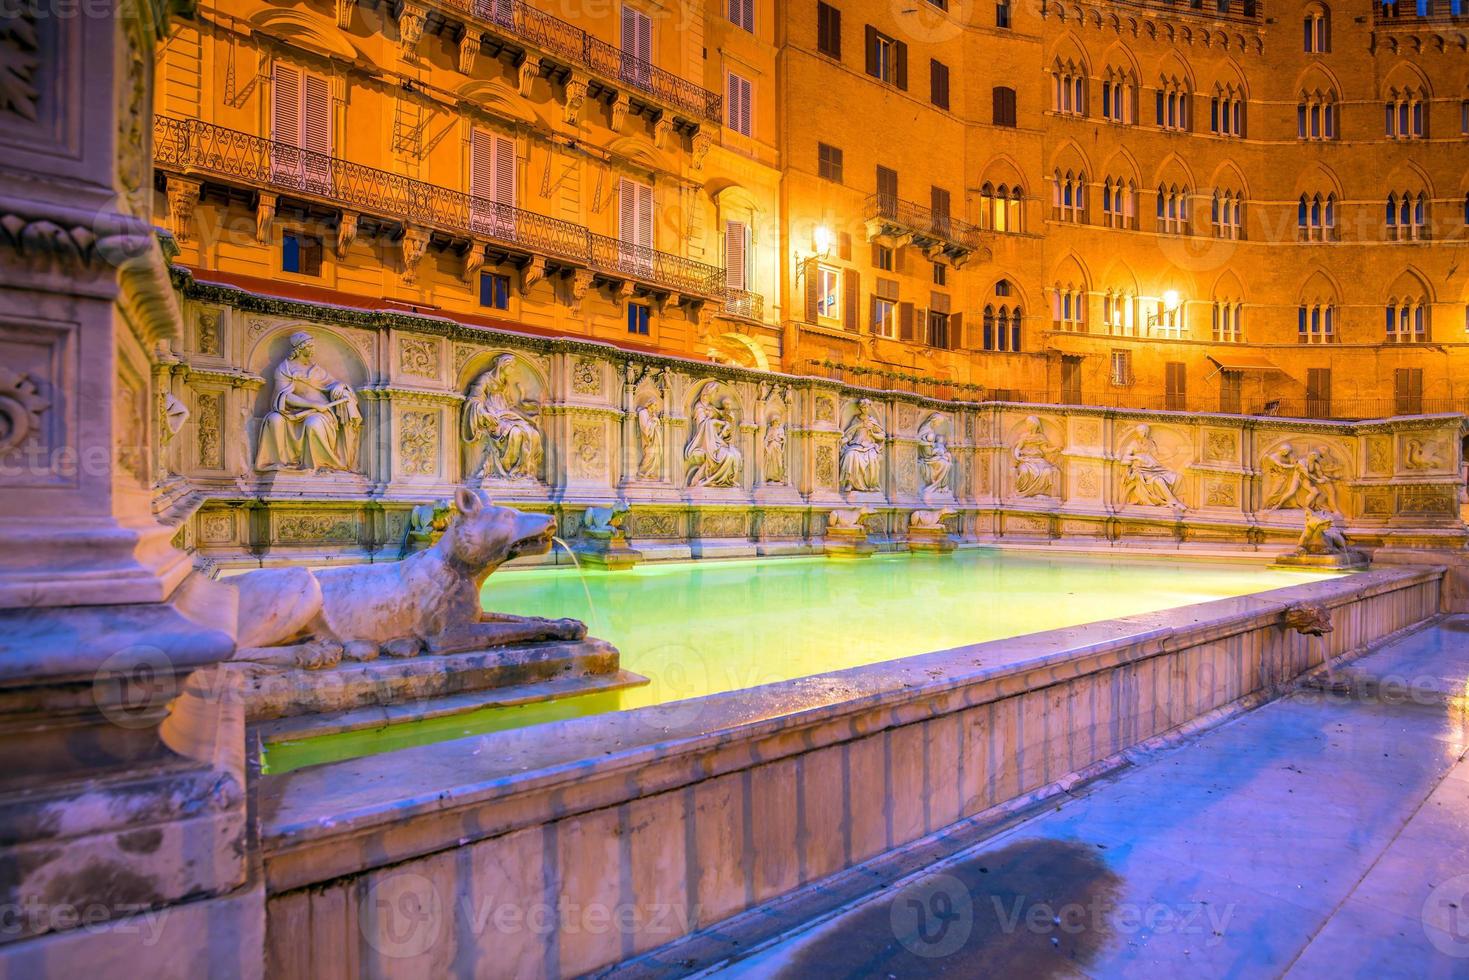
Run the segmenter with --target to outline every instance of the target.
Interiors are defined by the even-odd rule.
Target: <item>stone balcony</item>
[[[864,209],[867,239],[892,247],[908,245],[918,246],[931,261],[945,261],[957,268],[961,267],[976,253],[983,249],[983,232],[977,226],[921,205],[880,194],[867,197]]]
[[[562,81],[568,118],[573,119],[584,98],[608,99],[615,115],[630,108],[669,122],[676,128],[696,133],[705,123],[722,124],[722,96],[633,55],[521,0],[427,0],[385,5],[384,9],[395,13],[405,58],[416,57],[416,43],[427,27],[458,38],[460,69],[467,73],[480,49],[496,57],[507,52],[519,70],[522,92],[541,73]],[[339,22],[345,25],[357,0],[337,0]]]
[[[188,240],[191,211],[205,182],[258,191],[257,220],[261,241],[282,198],[339,212],[336,248],[340,255],[369,220],[401,243],[404,280],[412,281],[414,269],[429,243],[463,254],[463,277],[469,282],[489,257],[520,266],[525,287],[551,275],[565,276],[574,303],[594,284],[607,284],[618,297],[639,291],[676,303],[726,302],[724,269],[595,233],[578,224],[505,205],[498,202],[195,120],[160,117],[154,123],[154,160],[167,186],[177,237]]]

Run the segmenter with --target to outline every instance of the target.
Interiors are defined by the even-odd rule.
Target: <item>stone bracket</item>
[[[192,237],[192,220],[195,208],[201,196],[202,185],[200,181],[169,175],[166,179],[166,190],[173,234],[178,242],[189,242]]]
[[[544,256],[534,256],[522,267],[521,274],[520,291],[523,296],[528,295],[531,289],[546,277],[546,260]]]
[[[589,79],[587,75],[577,72],[572,72],[565,81],[563,95],[563,114],[564,122],[571,125],[578,123],[581,111],[588,93]]]
[[[256,213],[256,241],[262,244],[270,243],[272,223],[276,213],[277,201],[277,195],[273,193],[261,192],[258,199]]]
[[[472,239],[465,253],[461,275],[462,281],[472,284],[476,276],[482,269],[486,261],[486,251],[488,244],[485,240]]]
[[[335,253],[339,259],[345,258],[347,253],[356,237],[358,225],[358,213],[350,211],[343,211],[338,226],[335,247]]]
[[[403,235],[400,241],[402,264],[401,278],[404,283],[410,285],[416,281],[417,267],[425,252],[429,237],[428,232],[424,229],[413,226],[405,226]]]

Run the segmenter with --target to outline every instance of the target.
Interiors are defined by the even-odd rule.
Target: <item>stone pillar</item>
[[[245,829],[245,770],[242,714],[220,663],[233,655],[234,610],[193,573],[190,558],[170,544],[192,507],[177,498],[155,518],[155,483],[167,422],[187,425],[163,389],[183,325],[154,223],[151,154],[152,51],[167,29],[166,0],[125,0],[104,17],[98,7],[48,8],[22,4],[0,14],[0,45],[8,68],[25,78],[0,105],[0,619],[0,865],[0,907],[20,915],[0,928],[0,976],[85,975],[122,964],[142,975],[259,975],[263,922],[263,895],[251,872]]]

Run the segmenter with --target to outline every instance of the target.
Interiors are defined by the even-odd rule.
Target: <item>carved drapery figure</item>
[[[917,432],[919,442],[918,457],[920,476],[925,490],[943,490],[948,488],[953,462],[952,454],[941,429],[944,419],[942,415],[933,413],[921,424]]]
[[[509,353],[498,355],[471,386],[462,412],[462,439],[471,446],[484,440],[484,457],[474,472],[474,479],[483,479],[490,475],[503,480],[532,481],[539,479],[543,454],[543,437],[533,418],[538,411],[534,403],[521,397],[520,389],[509,376],[515,358]]]
[[[1165,467],[1157,458],[1158,448],[1148,424],[1139,424],[1135,430],[1122,458],[1126,471],[1123,481],[1124,497],[1127,503],[1154,506],[1170,506],[1178,510],[1186,510],[1186,505],[1178,498],[1175,488],[1181,478],[1179,474]]]
[[[1015,467],[1015,493],[1022,497],[1059,497],[1059,468],[1048,458],[1059,449],[1049,443],[1044,434],[1042,422],[1037,416],[1028,416],[1023,423],[1023,431],[1012,448],[1012,455]]]
[[[636,411],[640,441],[640,455],[637,473],[640,479],[650,480],[659,479],[662,464],[662,451],[660,433],[663,416],[656,408],[654,402],[648,401],[639,405]]]
[[[887,435],[876,415],[870,400],[865,398],[858,401],[856,414],[844,429],[840,454],[840,484],[843,491],[873,492],[880,490],[881,481],[881,459],[882,445]]]
[[[1264,505],[1266,510],[1302,508],[1308,511],[1323,508],[1335,513],[1339,510],[1335,489],[1336,467],[1326,452],[1313,449],[1298,457],[1289,443],[1285,443],[1264,456],[1265,469],[1280,474],[1279,483]]]
[[[784,484],[786,480],[786,428],[782,415],[774,411],[768,419],[763,444],[764,481],[768,484]]]
[[[742,452],[734,445],[737,433],[732,402],[727,397],[715,404],[713,384],[705,386],[696,400],[691,415],[691,433],[685,448],[686,484],[690,487],[726,488],[736,486],[740,480],[743,462]]]
[[[311,334],[299,331],[290,337],[290,351],[275,369],[271,409],[261,422],[255,465],[261,472],[285,469],[356,471],[361,417],[355,391],[314,363],[315,344]]]

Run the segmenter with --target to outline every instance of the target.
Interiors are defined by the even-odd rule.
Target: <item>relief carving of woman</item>
[[[686,482],[689,487],[704,487],[723,488],[737,485],[741,477],[743,459],[741,451],[734,445],[736,433],[732,402],[726,397],[717,406],[714,401],[714,385],[705,385],[694,405],[691,414],[691,433],[685,448]]]
[[[944,417],[936,413],[929,416],[920,426],[917,433],[919,442],[918,457],[921,479],[926,490],[947,490],[953,463],[953,457],[941,429]]]
[[[485,440],[484,458],[474,473],[474,479],[482,479],[491,473],[500,480],[531,481],[539,478],[543,456],[543,436],[533,420],[535,405],[520,397],[520,389],[511,382],[510,371],[515,359],[512,354],[499,354],[471,386],[462,412],[462,439],[471,445]]]
[[[1157,458],[1158,446],[1151,436],[1149,424],[1137,425],[1130,444],[1121,459],[1126,469],[1123,481],[1123,490],[1126,501],[1133,504],[1157,506],[1170,506],[1178,510],[1188,509],[1176,494],[1175,488],[1180,479],[1179,474],[1166,468]]]
[[[763,446],[764,450],[764,479],[767,484],[784,484],[786,480],[786,427],[780,412],[774,412],[770,417],[767,423]]]
[[[1015,462],[1015,492],[1020,497],[1058,496],[1059,469],[1048,457],[1057,451],[1046,439],[1040,419],[1035,416],[1029,416],[1024,420],[1022,433],[1012,448],[1012,456]]]
[[[271,471],[283,469],[356,471],[360,428],[363,421],[354,390],[313,362],[315,351],[313,336],[303,331],[290,336],[290,351],[275,368],[271,411],[262,419],[255,461],[256,470]]]
[[[858,400],[856,414],[843,431],[840,461],[840,483],[843,490],[870,492],[879,490],[881,481],[881,449],[887,435],[875,414],[870,399]]]

